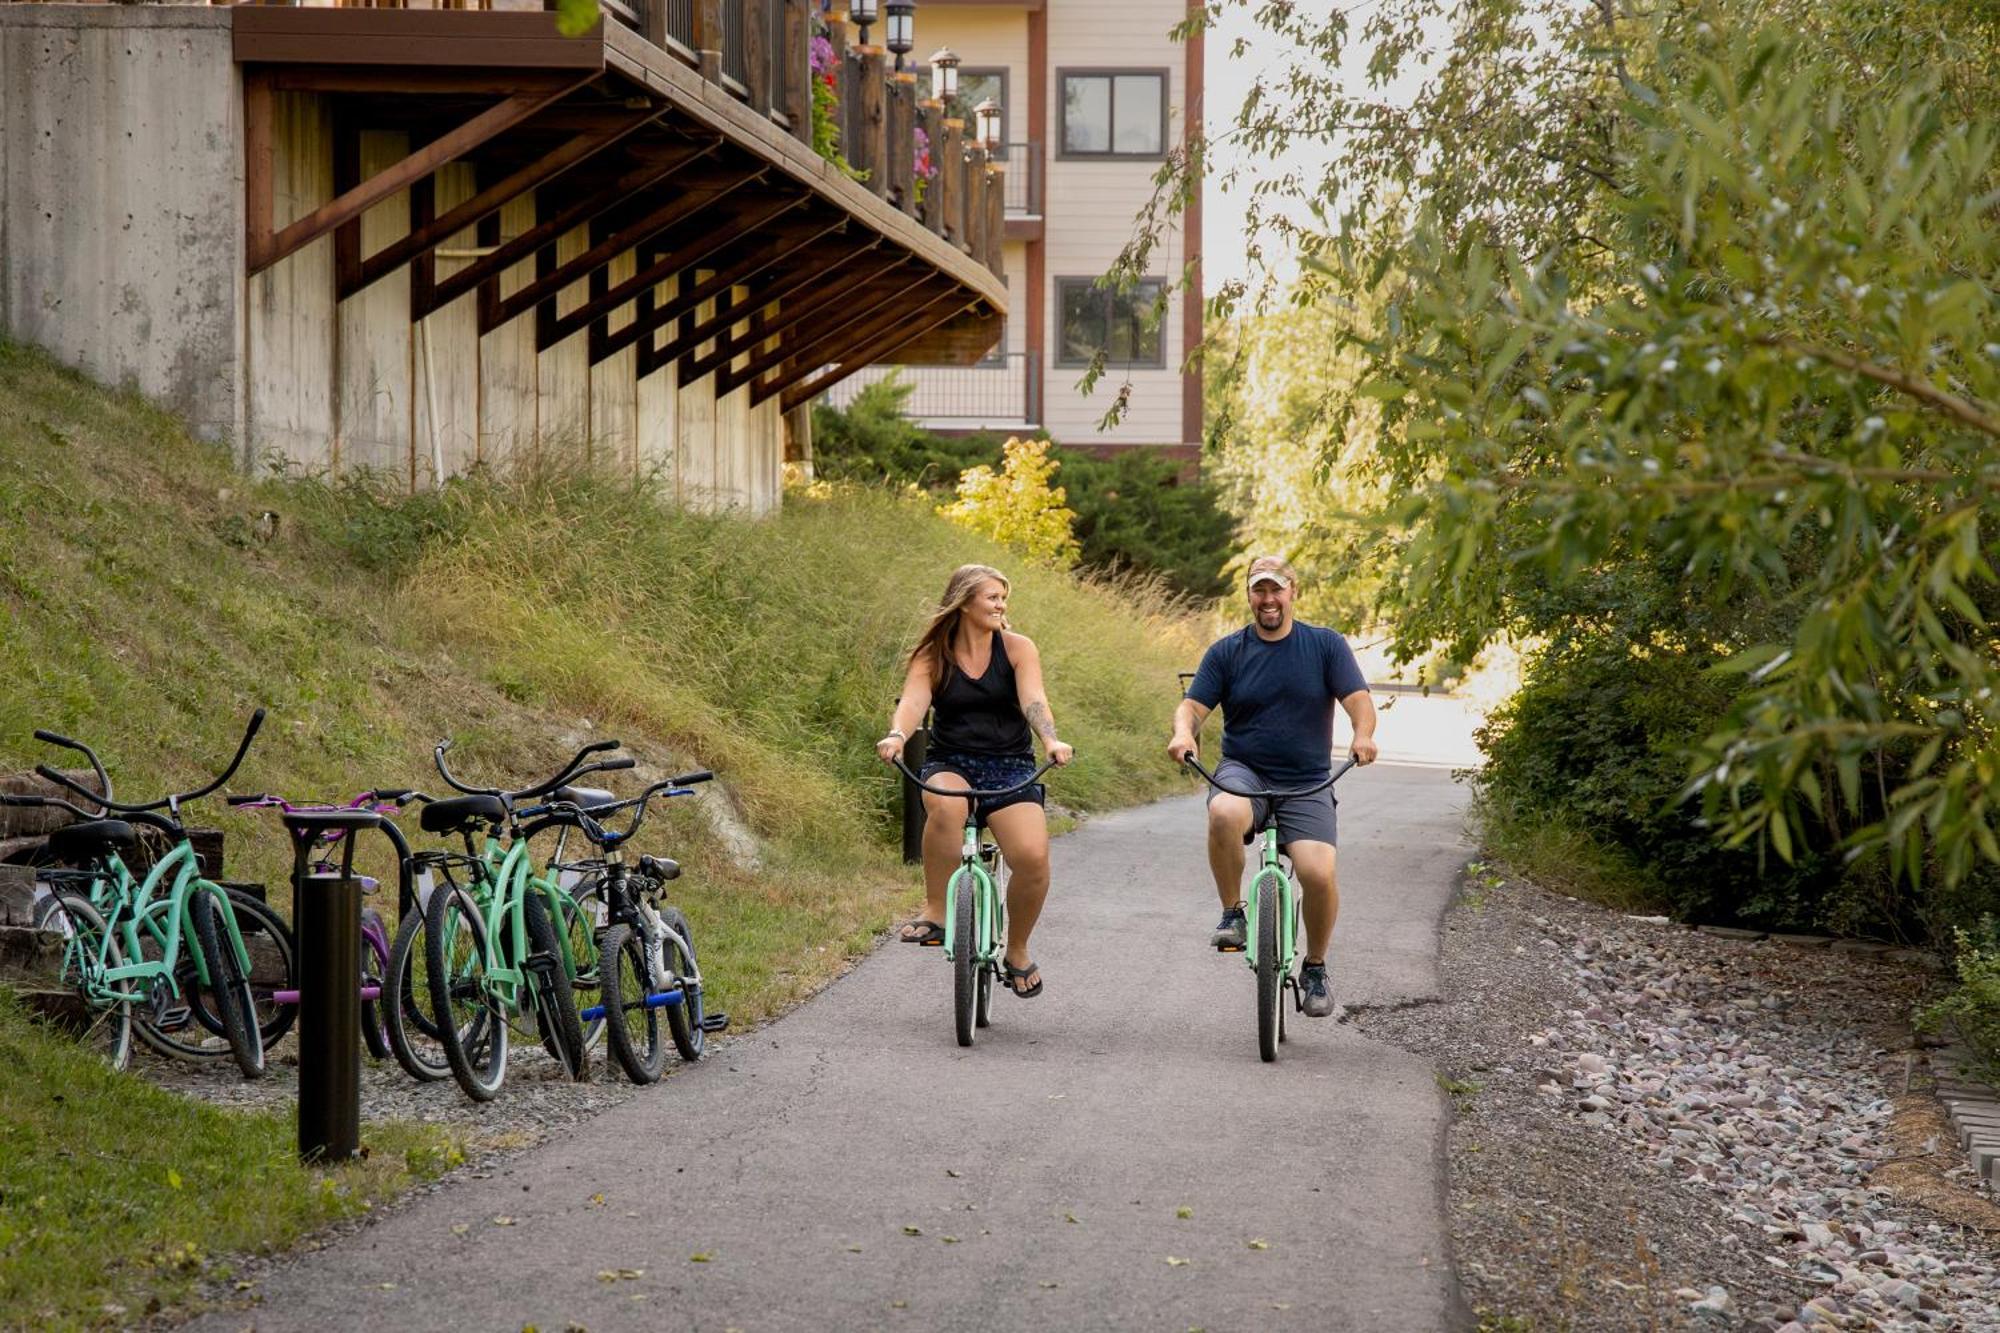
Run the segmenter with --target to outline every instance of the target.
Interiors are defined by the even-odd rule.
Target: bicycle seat
[[[499,797],[486,795],[470,795],[434,801],[423,807],[420,819],[420,828],[429,833],[454,833],[479,822],[498,824],[506,819],[506,805]]]
[[[137,839],[133,826],[124,820],[102,819],[71,824],[58,828],[49,834],[46,845],[47,853],[52,859],[71,862],[94,859],[110,852],[126,852],[136,847]]]
[[[565,786],[557,790],[551,797],[551,801],[572,803],[586,810],[615,803],[617,799],[614,793],[607,790],[575,786]]]

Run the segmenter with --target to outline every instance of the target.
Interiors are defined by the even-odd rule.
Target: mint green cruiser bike
[[[450,741],[442,741],[433,754],[440,776],[462,796],[429,802],[419,820],[425,832],[473,837],[484,832],[486,848],[470,855],[476,869],[468,884],[440,884],[429,894],[423,932],[432,1021],[453,1076],[471,1100],[492,1101],[505,1082],[509,1051],[509,1019],[532,1013],[544,1045],[570,1079],[587,1079],[590,1047],[603,1035],[601,1015],[586,1025],[579,1013],[577,989],[595,990],[599,984],[595,913],[602,903],[571,893],[559,864],[538,873],[530,847],[536,833],[553,824],[567,824],[563,809],[587,809],[610,803],[611,794],[568,786],[585,775],[633,768],[629,756],[586,764],[591,755],[619,748],[616,740],[584,746],[556,777],[521,790],[473,788],[457,780],[444,761]],[[522,807],[520,801],[553,796],[548,804]],[[495,834],[506,836],[504,853],[494,844]]]
[[[998,845],[981,837],[985,827],[977,812],[979,801],[1011,796],[1034,785],[1055,763],[1047,760],[1029,778],[1009,788],[989,791],[939,787],[926,784],[897,757],[895,763],[906,779],[927,793],[965,799],[966,812],[960,864],[947,882],[944,951],[953,968],[955,1026],[958,1046],[973,1046],[976,1029],[990,1026],[992,989],[1003,965],[1006,867]]]
[[[1191,754],[1184,761],[1219,792],[1265,803],[1265,815],[1252,834],[1260,843],[1259,865],[1244,900],[1246,911],[1246,960],[1256,976],[1258,1045],[1261,1061],[1274,1062],[1279,1044],[1286,1040],[1284,999],[1288,991],[1295,1007],[1303,1010],[1303,997],[1294,968],[1299,960],[1298,942],[1301,932],[1301,893],[1291,871],[1290,859],[1279,851],[1277,812],[1282,800],[1312,796],[1329,788],[1357,763],[1351,757],[1325,780],[1309,788],[1292,791],[1244,791],[1225,786]]]

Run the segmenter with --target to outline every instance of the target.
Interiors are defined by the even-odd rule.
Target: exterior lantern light
[[[868,29],[879,20],[879,0],[848,0],[848,20],[859,29],[859,44],[867,45]]]
[[[905,56],[914,48],[914,12],[917,0],[886,0],[887,47],[895,56],[894,69],[899,72],[903,69]]]
[[[991,157],[997,157],[1003,152],[1005,146],[1002,127],[1002,107],[997,101],[989,97],[978,104],[974,111],[977,137],[981,145]]]
[[[931,56],[929,61],[932,72],[932,98],[947,104],[957,98],[960,58],[948,48],[941,48]]]

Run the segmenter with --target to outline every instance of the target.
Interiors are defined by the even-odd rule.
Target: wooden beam
[[[413,71],[407,68],[386,68],[327,64],[284,64],[271,67],[270,76],[276,90],[334,93],[383,93],[407,95],[456,95],[473,94],[507,96],[530,94],[567,88],[575,76],[558,71],[545,72],[510,69],[458,69]]]
[[[822,355],[782,364],[768,378],[752,385],[751,406],[757,405],[776,394],[784,393],[800,383],[822,372],[828,366],[852,362],[854,352],[890,331],[905,326],[951,296],[951,292],[941,291],[913,306],[901,308],[870,321],[866,332],[859,329],[853,331],[858,341],[851,343],[838,355]]]
[[[671,161],[647,163],[625,173],[606,186],[566,205],[555,215],[514,238],[498,245],[494,250],[438,284],[435,299],[437,305],[444,305],[494,278],[519,261],[554,241],[563,232],[680,170],[687,163],[717,149],[720,140],[692,147],[690,151]],[[489,300],[482,299],[482,306],[497,305],[499,298],[495,287]],[[482,316],[482,330],[491,326]]]
[[[607,38],[602,24],[577,38],[561,35],[553,12],[492,12],[245,4],[230,8],[231,51],[237,65],[270,63],[402,68],[414,85],[443,68],[494,70],[551,69],[605,71]]]
[[[744,282],[827,234],[844,226],[846,220],[838,217],[793,227],[768,238],[762,245],[694,286],[680,292],[645,318],[637,318],[615,333],[607,333],[601,341],[594,337],[590,359],[593,364],[619,351],[720,292]],[[657,285],[658,278],[640,285],[641,292]]]
[[[767,117],[772,109],[771,91],[771,21],[769,7],[777,0],[738,0],[742,7],[745,80],[749,107]]]
[[[908,323],[893,327],[869,344],[858,349],[831,370],[825,370],[782,392],[781,411],[790,411],[874,362],[892,357],[897,350],[916,341],[959,314],[975,298],[961,288],[955,296],[946,296],[913,316]],[[752,406],[763,398],[753,394]]]
[[[273,237],[252,235],[249,250],[249,273],[259,273],[344,222],[355,219],[377,203],[534,115],[537,111],[588,81],[594,75],[566,82],[554,90],[511,96],[293,223]]]
[[[592,320],[633,299],[641,291],[671,275],[695,267],[762,226],[805,202],[804,196],[778,200],[719,219],[695,218],[676,230],[674,247],[626,280],[567,315],[552,318],[538,336],[538,347],[544,351],[586,326]],[[620,253],[633,246],[621,246],[610,253]]]
[[[894,272],[882,280],[851,284],[836,302],[812,300],[781,311],[769,324],[771,332],[781,335],[784,330],[807,319],[823,319],[827,308],[833,305],[852,311],[859,317],[881,308],[881,302],[902,299],[938,276],[927,270],[920,273]],[[805,344],[795,340],[789,345],[764,348],[753,353],[747,363],[739,368],[725,365],[720,368],[718,387],[724,393],[775,368],[805,349]],[[811,336],[823,343],[826,330],[822,327]]]
[[[685,300],[690,310],[712,296],[718,299],[718,311],[677,334],[669,343],[658,347],[642,341],[640,351],[641,373],[682,358],[688,358],[682,383],[691,383],[714,366],[702,369],[690,354],[702,344],[767,307],[771,299],[765,291],[753,291],[740,305],[720,306],[721,297],[756,273],[745,274],[741,263],[704,279],[684,296],[676,296],[676,305]],[[803,248],[826,233],[822,231],[799,237],[770,263]],[[668,321],[656,314],[646,334]]]
[[[790,122],[793,134],[808,146],[812,141],[811,117],[810,26],[810,0],[776,0],[784,6],[784,39],[780,67],[783,73],[783,82],[776,99]]]
[[[926,270],[919,272],[908,267],[912,262],[907,255],[892,253],[858,267],[792,305],[783,306],[764,322],[764,331],[755,338],[727,337],[719,341],[717,347],[691,360],[689,370],[698,376],[713,370],[722,371],[718,386],[723,392],[774,367],[800,346],[769,348],[753,353],[751,361],[738,370],[727,364],[756,343],[784,333],[797,324],[818,318],[828,309],[838,306],[852,308],[864,303],[872,310],[877,298],[902,295],[935,275]]]
[[[821,289],[795,306],[782,306],[762,320],[756,333],[728,334],[718,337],[713,349],[691,359],[688,368],[695,379],[726,366],[735,357],[811,315],[814,309],[841,300],[909,260],[906,255],[892,252],[887,257],[862,250],[844,264],[866,258],[873,262],[861,263],[848,273],[804,267],[755,291],[753,309],[761,314],[804,287],[816,285]],[[707,334],[695,341],[706,341]]]
[[[579,136],[483,190],[420,229],[414,230],[360,262],[351,286],[343,282],[338,294],[343,299],[362,289],[529,190],[558,175],[655,120],[667,110],[663,105],[657,110],[629,115],[595,132]]]
[[[721,382],[731,387],[771,371],[784,378],[794,370],[811,368],[833,359],[839,348],[870,337],[957,285],[933,271],[917,275],[914,280],[859,294],[843,303],[844,316],[820,322],[807,338],[756,353],[744,367],[730,371]]]
[[[765,168],[754,168],[726,184],[687,189],[616,231],[575,258],[562,263],[510,296],[502,298],[496,313],[494,328],[549,298],[623,251],[639,246],[663,232],[710,207],[742,187],[762,178]],[[493,331],[488,327],[481,327],[482,334]]]
[[[246,254],[254,253],[260,245],[267,245],[274,230],[274,196],[273,105],[269,76],[266,71],[252,68],[244,71],[245,126]]]

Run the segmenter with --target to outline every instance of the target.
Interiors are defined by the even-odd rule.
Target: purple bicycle
[[[362,1038],[370,1054],[379,1060],[394,1056],[407,1065],[396,1038],[398,1025],[389,1021],[381,1002],[390,968],[391,940],[384,918],[374,907],[364,905],[361,912],[362,968],[360,983]],[[285,1032],[296,1019],[299,999],[292,944],[288,934],[280,949],[252,950],[253,966],[251,984],[267,1046]],[[288,802],[277,796],[265,794],[229,797],[228,804],[236,808],[269,809],[287,813],[363,810],[392,815],[407,801],[421,797],[404,789],[366,791],[345,804]],[[336,874],[340,867],[333,850],[346,836],[346,831],[335,829],[321,834],[305,868],[308,874]],[[410,851],[394,824],[380,825],[398,851],[399,880],[409,879]],[[373,894],[380,884],[374,877],[358,875],[363,895]],[[257,966],[255,960],[261,957],[272,960],[271,967]],[[282,969],[274,960],[282,952]],[[409,885],[401,884],[407,897]]]

